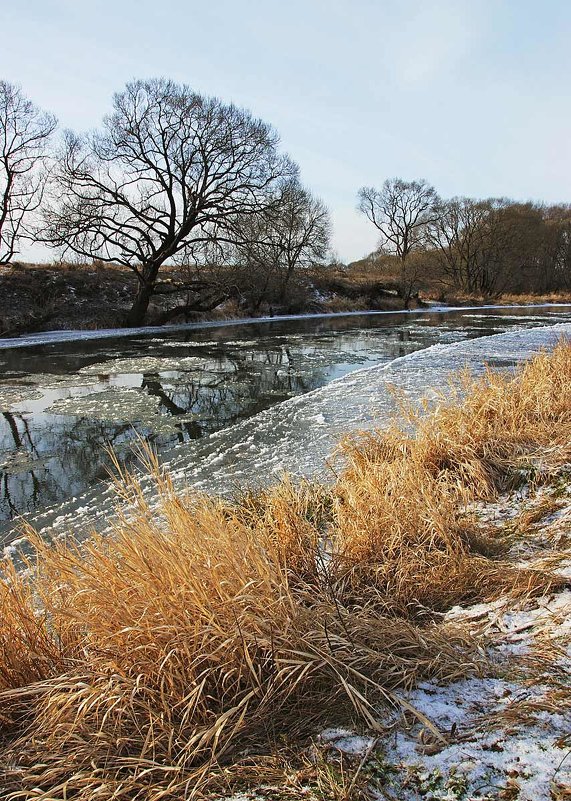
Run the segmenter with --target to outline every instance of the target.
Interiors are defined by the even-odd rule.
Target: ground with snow
[[[571,586],[564,585],[548,595],[516,601],[506,597],[492,602],[450,609],[445,618],[462,624],[481,641],[485,667],[482,674],[448,684],[428,680],[401,697],[421,715],[401,712],[390,719],[383,734],[331,727],[319,733],[306,751],[310,759],[323,763],[336,778],[339,794],[329,794],[311,784],[297,788],[301,799],[363,799],[397,801],[566,801],[571,797]],[[514,565],[547,569],[564,578],[571,577],[571,468],[567,467],[534,492],[525,488],[490,505],[478,505],[473,510],[482,525],[500,528],[510,536],[512,544],[506,558]],[[290,789],[273,786],[231,796],[232,801],[293,798]],[[428,717],[430,726],[421,720]]]

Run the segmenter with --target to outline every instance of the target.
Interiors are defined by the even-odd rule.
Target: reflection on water
[[[110,446],[122,461],[130,459],[132,441],[138,436],[148,438],[160,452],[180,443],[204,437],[294,395],[306,393],[361,366],[382,363],[439,342],[448,342],[500,332],[514,325],[526,327],[571,320],[571,309],[551,309],[529,315],[529,310],[482,313],[460,313],[315,319],[224,327],[158,336],[139,336],[109,341],[80,341],[0,351],[0,520],[6,521],[77,495],[108,473]]]

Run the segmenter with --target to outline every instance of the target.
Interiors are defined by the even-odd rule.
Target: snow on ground
[[[449,684],[427,680],[403,697],[416,710],[426,716],[442,735],[440,740],[419,721],[400,718],[386,738],[378,738],[370,757],[383,781],[371,787],[371,797],[404,801],[497,801],[561,801],[571,798],[571,588],[517,603],[507,598],[466,608],[454,607],[445,618],[463,624],[486,639],[490,667],[486,676],[468,678]],[[557,512],[548,512],[519,537],[505,559],[522,566],[542,566],[545,553],[554,545],[558,546],[555,572],[565,577],[571,569],[571,499],[555,480],[534,494],[520,491],[487,506],[478,505],[481,523],[502,520],[508,527],[514,519],[548,506],[547,499],[558,505]],[[318,738],[349,757],[366,754],[373,739],[344,729],[327,729]]]

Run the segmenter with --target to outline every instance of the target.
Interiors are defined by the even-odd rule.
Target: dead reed
[[[498,551],[498,540],[491,534],[487,537],[466,512],[466,505],[473,500],[492,500],[501,492],[524,482],[537,481],[555,467],[569,461],[571,450],[571,345],[562,341],[551,354],[541,354],[521,366],[514,377],[489,371],[477,381],[462,375],[460,389],[450,401],[444,399],[428,414],[409,411],[414,433],[394,424],[388,429],[350,436],[341,443],[340,450],[346,466],[336,486],[335,542],[336,566],[358,589],[373,583],[402,614],[416,610],[443,610],[453,604],[472,601],[511,591],[527,592],[546,588],[546,575],[538,571],[522,571],[486,558]]]
[[[344,441],[346,466],[336,485],[330,489],[286,480],[276,487],[231,503],[202,496],[180,498],[154,458],[150,465],[157,487],[159,503],[151,509],[135,478],[120,474],[120,490],[131,511],[117,517],[112,537],[93,537],[79,547],[69,543],[49,545],[30,532],[36,555],[20,573],[6,559],[0,582],[0,718],[4,737],[0,747],[0,799],[49,801],[153,801],[202,797],[232,783],[232,765],[261,752],[285,733],[302,736],[327,719],[356,718],[383,736],[382,706],[397,704],[393,688],[413,685],[420,677],[458,678],[483,668],[477,642],[454,625],[441,623],[432,613],[464,600],[510,590],[546,588],[554,579],[541,571],[516,571],[486,555],[486,538],[477,533],[463,506],[469,498],[489,498],[512,481],[524,464],[566,461],[571,431],[571,346],[561,343],[552,354],[539,356],[510,379],[492,374],[464,387],[464,400],[442,404],[428,416],[416,418],[414,437],[397,428]]]

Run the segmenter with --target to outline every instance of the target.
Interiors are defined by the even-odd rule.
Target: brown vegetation
[[[393,688],[412,685],[421,677],[458,678],[483,667],[477,641],[457,625],[442,623],[434,613],[466,600],[489,599],[508,590],[524,594],[560,583],[550,572],[512,569],[493,556],[499,550],[497,534],[478,530],[465,509],[469,500],[492,497],[532,471],[537,480],[548,467],[568,461],[571,436],[571,345],[562,342],[552,355],[540,355],[511,377],[489,374],[476,382],[462,381],[463,400],[443,401],[428,415],[413,415],[414,436],[399,427],[351,438],[341,445],[345,466],[332,489],[286,481],[276,487],[229,502],[198,496],[180,498],[155,460],[151,459],[161,504],[151,510],[136,480],[121,473],[119,487],[132,512],[118,517],[111,538],[94,538],[81,547],[68,543],[48,545],[30,533],[36,553],[23,574],[5,560],[0,588],[3,615],[0,625],[0,716],[4,733],[0,759],[2,797],[13,799],[182,799],[229,790],[237,779],[259,774],[265,758],[286,734],[302,735],[330,718],[353,717],[372,729],[381,729],[383,703],[396,704]]]
[[[0,336],[12,336],[39,331],[56,330],[112,328],[120,327],[129,308],[136,285],[136,278],[126,267],[94,261],[90,263],[60,262],[53,264],[24,264],[19,262],[0,268]],[[277,295],[277,287],[270,281],[267,287],[268,293],[261,302],[258,294],[255,299],[248,287],[255,284],[256,273],[245,283],[241,272],[231,267],[217,268],[216,275],[207,272],[202,280],[214,289],[212,295],[203,294],[199,300],[185,288],[187,276],[185,268],[166,265],[163,269],[162,290],[154,295],[147,314],[147,324],[175,323],[211,319],[235,319],[258,314],[291,314],[309,312],[337,312],[374,309],[399,310],[403,304],[396,295],[383,289],[383,284],[376,280],[356,281],[335,271],[329,276],[325,270],[313,270],[302,276],[295,275],[288,285],[287,301],[281,304],[269,302]],[[316,300],[315,289],[323,292],[323,300]]]
[[[91,329],[116,327],[120,325],[135,288],[135,280],[127,269],[118,267],[68,263],[30,265],[17,262],[0,270],[0,336],[8,336],[45,330],[62,329]]]

